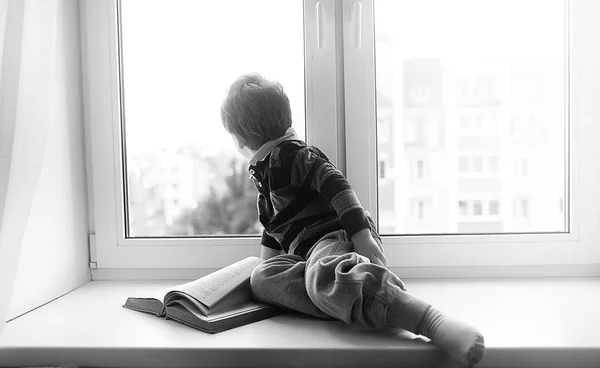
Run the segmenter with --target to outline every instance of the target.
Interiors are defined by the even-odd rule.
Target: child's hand
[[[352,240],[354,247],[355,252],[359,254],[367,257],[372,263],[377,264],[383,266],[387,266],[387,260],[378,244],[373,238],[369,229],[363,229],[358,232],[352,236]],[[396,278],[399,287],[404,291],[406,291],[406,287],[402,281],[398,278]]]
[[[378,264],[383,266],[387,266],[387,260],[384,255],[376,241],[373,238],[369,229],[366,228],[359,231],[352,236],[352,240],[354,247],[355,252],[369,258],[371,263]]]

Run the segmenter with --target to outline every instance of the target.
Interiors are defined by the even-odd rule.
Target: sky
[[[563,51],[565,16],[565,0],[382,0],[374,0],[375,27],[377,32],[393,34],[399,48],[406,57],[448,57],[466,60],[474,56],[519,56],[560,55]]]
[[[231,138],[221,125],[220,106],[230,84],[242,73],[257,72],[281,82],[291,101],[294,126],[303,137],[304,126],[304,88],[303,5],[301,0],[264,0],[258,1],[236,0],[205,1],[193,0],[122,0],[122,26],[125,110],[128,152],[135,154],[167,148],[174,149],[189,143],[234,149]],[[395,49],[405,57],[433,57],[454,58],[466,63],[478,56],[546,55],[559,58],[564,52],[564,0],[375,0],[376,32],[393,34]]]
[[[246,1],[149,0],[139,1],[124,0],[122,5],[124,84],[128,152],[141,152],[162,147],[176,148],[190,141],[204,145],[232,146],[232,139],[222,126],[220,118],[220,106],[230,84],[240,75],[249,72],[257,72],[282,84],[291,101],[296,130],[302,131],[304,122],[304,91],[303,16],[302,1],[274,0],[254,2]]]

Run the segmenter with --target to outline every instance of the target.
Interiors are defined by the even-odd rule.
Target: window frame
[[[589,47],[591,35],[600,34],[600,26],[593,17],[600,7],[594,0],[579,0],[570,4],[570,57],[569,122],[576,121],[581,123],[564,126],[571,155],[568,164],[571,180],[567,188],[571,200],[566,208],[572,223],[568,233],[546,234],[383,236],[389,267],[417,277],[429,277],[490,275],[491,267],[495,276],[533,275],[537,273],[523,267],[539,266],[539,275],[557,275],[566,270],[556,266],[567,266],[566,273],[573,274],[573,266],[581,266],[582,274],[600,274],[600,269],[589,266],[600,264],[600,247],[593,246],[600,238],[598,216],[594,209],[579,205],[579,198],[585,198],[587,203],[600,203],[600,193],[594,190],[600,185],[600,172],[594,169],[592,157],[599,157],[600,145],[594,145],[592,137],[600,135],[600,128],[591,123],[600,119],[600,109],[594,109],[594,80],[600,86],[600,51]],[[152,269],[163,276],[167,273],[158,271],[222,267],[244,256],[258,255],[259,237],[230,238],[124,239],[118,228],[123,204],[119,175],[121,156],[118,102],[115,8],[117,0],[83,0],[80,4],[84,117],[89,180],[90,230],[90,258],[106,278],[127,276],[115,269],[141,270],[144,278],[152,277]],[[363,204],[377,223],[377,164],[375,75],[363,72],[374,68],[373,0],[344,1],[340,0],[304,0],[305,78],[307,142],[319,146],[348,177]]]
[[[531,233],[491,235],[449,235],[445,234],[392,236],[382,235],[390,266],[431,268],[435,267],[587,265],[600,263],[600,236],[597,230],[599,217],[591,206],[580,206],[580,198],[585,198],[585,203],[599,203],[598,191],[594,189],[600,187],[600,172],[594,168],[594,157],[600,157],[600,145],[594,142],[592,131],[598,132],[591,122],[600,120],[600,109],[594,109],[594,85],[600,85],[600,72],[594,66],[600,59],[600,52],[585,46],[593,43],[593,35],[600,35],[600,27],[590,15],[600,11],[600,4],[589,0],[579,1],[565,0],[569,21],[566,26],[568,44],[566,60],[569,86],[566,95],[569,124],[564,125],[566,146],[570,153],[566,165],[571,180],[565,182],[570,201],[567,210],[567,233]],[[344,3],[344,20],[347,24],[344,30],[344,64],[346,80],[346,121],[347,143],[348,177],[364,207],[377,217],[377,182],[376,167],[377,154],[376,127],[375,74],[366,71],[375,69],[374,0],[362,0],[362,24],[353,24],[353,13],[357,9],[351,4]],[[359,153],[358,147],[369,147],[369,154]],[[508,268],[499,273],[508,277],[512,272]],[[358,42],[362,43],[361,47],[356,47]]]
[[[90,180],[88,187],[90,208],[90,259],[97,269],[164,268],[207,268],[222,267],[246,256],[259,255],[260,236],[240,237],[170,238],[125,238],[124,219],[124,195],[121,182],[123,152],[121,148],[120,105],[121,98],[117,22],[118,0],[82,0],[80,11],[82,53],[84,120],[86,131],[86,150]],[[340,49],[338,40],[341,35],[339,11],[332,1],[322,1],[317,5],[307,1],[302,3],[304,14],[304,32],[306,135],[307,143],[319,146],[340,169],[344,171],[343,108],[341,68],[339,68]],[[330,121],[330,124],[318,124],[322,121]]]

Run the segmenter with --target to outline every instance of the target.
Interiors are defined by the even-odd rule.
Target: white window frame
[[[113,275],[123,275],[122,269],[207,269],[225,266],[246,256],[259,255],[260,236],[237,238],[232,237],[129,239],[125,238],[123,223],[124,213],[124,196],[121,183],[122,163],[120,116],[119,60],[117,46],[117,0],[82,0],[80,8],[84,102],[84,118],[86,130],[86,148],[90,181],[89,186],[91,249],[90,259],[96,270],[111,271]],[[305,1],[303,5],[305,37],[306,138],[308,143],[320,146],[333,162],[343,171],[345,149],[343,123],[342,69],[338,67],[341,56],[341,8],[332,1]],[[125,272],[126,277],[133,274]]]
[[[600,25],[593,16],[600,11],[600,4],[594,0],[576,0],[570,6],[570,115],[571,129],[568,133],[571,156],[568,164],[571,180],[567,189],[571,199],[567,210],[571,226],[567,234],[539,234],[411,236],[383,236],[387,257],[392,270],[405,270],[403,276],[428,277],[490,275],[489,268],[494,269],[493,276],[536,275],[530,266],[540,266],[543,274],[600,275],[599,218],[594,206],[579,206],[581,197],[588,203],[600,203],[600,174],[595,167],[594,157],[600,157],[600,146],[594,140],[600,133],[600,109],[596,108],[595,86],[600,85],[600,49],[588,47],[600,33]],[[121,166],[120,156],[119,97],[115,23],[115,0],[83,0],[80,4],[84,101],[90,203],[91,259],[101,271],[113,271],[113,275],[132,276],[123,270],[140,270],[141,277],[171,276],[165,270],[181,270],[174,275],[190,275],[183,270],[221,267],[245,256],[258,254],[259,237],[230,238],[125,239],[122,230],[122,194],[119,182]],[[364,71],[374,70],[373,0],[304,0],[307,143],[320,146],[347,176],[365,207],[377,221],[377,155],[375,103],[375,75]],[[586,267],[582,272],[572,269],[576,266]],[[553,266],[568,266],[567,270]]]
[[[449,272],[430,271],[423,274],[455,274],[450,270],[457,267],[496,267],[498,271],[495,275],[508,276],[523,272],[523,266],[568,266],[564,268],[552,268],[551,274],[589,274],[600,275],[600,217],[597,209],[600,202],[600,172],[597,168],[597,159],[600,155],[600,145],[596,142],[600,134],[600,111],[597,107],[598,89],[600,82],[600,49],[588,46],[600,43],[600,24],[592,14],[600,14],[600,2],[592,0],[570,1],[568,34],[570,39],[568,68],[570,87],[567,94],[570,120],[565,130],[570,154],[567,166],[570,178],[567,188],[570,198],[568,213],[571,222],[567,233],[548,234],[463,235],[383,236],[389,266],[401,269],[432,269],[438,267]],[[375,74],[368,72],[374,70],[374,33],[373,0],[363,0],[344,4],[344,52],[347,148],[347,175],[365,208],[377,217],[377,183],[375,174],[377,150],[375,127]],[[362,12],[362,22],[355,22],[352,14],[358,11]],[[369,153],[364,155],[364,147],[368,147]]]

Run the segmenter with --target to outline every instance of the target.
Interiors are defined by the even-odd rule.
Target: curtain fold
[[[48,131],[51,127],[56,114],[55,108],[54,89],[56,85],[56,45],[58,6],[57,0],[5,0],[0,5],[0,37],[4,32],[0,62],[0,335],[4,328],[14,286],[19,262],[21,245],[38,184],[43,163]]]

